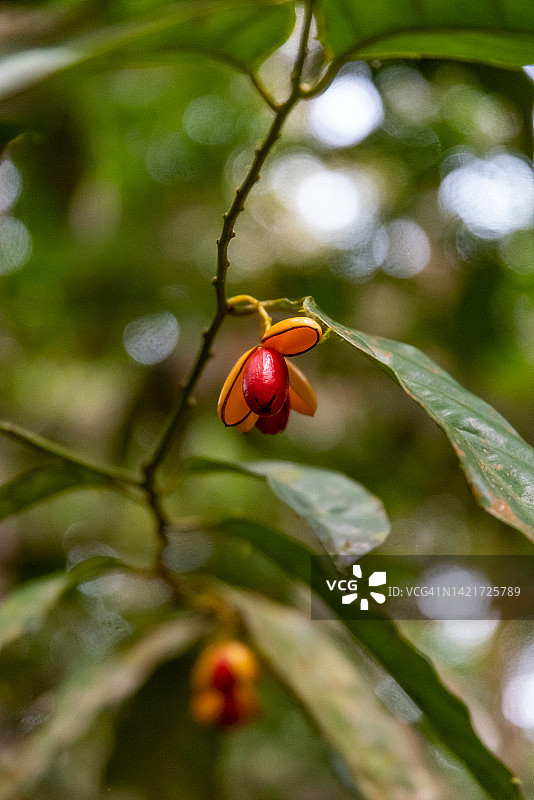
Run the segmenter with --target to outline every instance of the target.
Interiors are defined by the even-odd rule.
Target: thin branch
[[[164,510],[161,498],[162,492],[156,489],[150,476],[148,476],[143,483],[143,488],[154,520],[158,542],[157,552],[154,561],[153,574],[159,577],[169,585],[172,591],[174,602],[186,592],[185,585],[180,576],[165,563],[164,552],[169,543],[169,532],[172,526],[171,520]]]
[[[255,73],[251,71],[247,73],[250,80],[253,86],[261,97],[270,108],[276,113],[278,110],[279,106]]]
[[[109,483],[121,488],[130,488],[142,489],[142,483],[139,477],[128,471],[109,466],[98,465],[84,459],[74,452],[33,432],[28,431],[13,423],[7,422],[0,422],[0,434],[19,442],[43,454],[57,458],[69,464],[95,473],[105,478]]]
[[[156,524],[156,529],[159,541],[159,551],[156,561],[157,565],[162,563],[162,558],[163,550],[168,543],[167,535],[167,531],[170,525],[170,521],[165,512],[162,505],[159,494],[150,481],[145,479],[143,486],[145,491],[150,508]]]
[[[298,313],[302,310],[302,300],[291,300],[287,298],[272,299],[262,300],[260,305],[264,311],[271,310]],[[257,303],[247,302],[249,303],[232,304],[229,308],[228,313],[231,316],[248,316],[258,312],[258,307]]]
[[[236,190],[233,201],[229,209],[223,216],[223,224],[220,237],[217,242],[217,274],[213,281],[216,293],[216,311],[210,326],[203,333],[203,340],[194,364],[165,428],[152,453],[144,462],[145,488],[152,487],[156,471],[165,458],[178,435],[184,428],[188,409],[193,403],[192,394],[207,362],[212,355],[212,345],[220,328],[229,311],[226,296],[226,280],[229,266],[228,247],[235,234],[234,229],[237,219],[244,210],[246,201],[255,183],[259,180],[262,167],[280,135],[282,127],[287,117],[302,95],[302,89],[300,83],[307,53],[313,13],[312,8],[312,0],[308,1],[301,33],[298,51],[291,77],[291,89],[287,100],[278,106],[270,128],[262,144],[256,148],[252,164],[242,183]]]
[[[301,95],[303,99],[307,99],[315,97],[319,95],[329,87],[337,75],[342,66],[346,63],[345,59],[339,58],[330,63],[325,71],[315,85],[302,90]]]
[[[303,25],[301,32],[298,51],[292,72],[291,79],[291,93],[287,103],[289,103],[294,97],[294,103],[301,95],[301,88],[300,83],[306,58],[308,51],[308,45],[313,17],[313,8],[314,0],[307,0],[305,8],[305,13]]]
[[[262,301],[263,307],[267,310],[280,311],[292,313],[296,314],[302,311],[302,300],[291,300],[286,297]]]

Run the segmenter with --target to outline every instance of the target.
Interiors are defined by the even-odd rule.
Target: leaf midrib
[[[395,38],[412,34],[418,36],[431,36],[435,35],[448,36],[453,35],[457,36],[465,34],[480,36],[491,36],[506,39],[511,37],[534,38],[534,30],[525,32],[514,27],[502,27],[482,28],[478,26],[447,26],[420,27],[417,26],[385,30],[381,33],[363,39],[334,58],[334,63],[340,64],[353,55],[381,44],[387,45],[388,40]],[[385,53],[384,57],[392,57],[392,54]],[[424,58],[425,52],[423,48],[420,53]],[[481,55],[481,61],[487,61]],[[381,54],[377,53],[376,58]],[[433,57],[437,57],[434,52]]]
[[[481,398],[472,393],[436,364],[438,371],[439,377],[448,384],[461,389],[463,393],[469,393],[477,402],[477,414],[480,420],[488,423],[496,431],[494,418],[488,414],[488,409],[498,415],[499,419],[503,421],[503,427],[507,434],[514,437],[523,450],[532,448],[498,411]],[[418,386],[427,385],[415,379],[411,385],[398,374],[394,366],[383,361],[362,348],[362,352],[376,362],[380,363],[386,371],[393,373],[395,381],[401,385],[411,397],[413,392]],[[439,390],[435,392],[434,397],[439,395],[454,404],[472,413],[473,409],[467,402],[447,392]],[[411,358],[403,354],[397,354],[392,353],[392,357],[402,359],[408,364],[412,365],[415,371],[421,373],[421,365]],[[425,408],[428,414],[442,428],[442,422],[435,413]],[[471,433],[455,425],[455,430],[467,435]],[[390,344],[397,344],[397,342],[377,339],[374,341]],[[415,401],[424,408],[422,401],[414,397]],[[350,344],[350,340],[341,337]],[[531,462],[530,466],[531,470],[534,466]],[[504,454],[506,451],[498,450]],[[443,425],[448,425],[444,420]],[[481,409],[478,404],[482,405]]]

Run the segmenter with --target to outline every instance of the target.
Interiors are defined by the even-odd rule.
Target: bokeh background
[[[156,439],[213,313],[216,242],[225,212],[272,117],[246,77],[207,59],[189,55],[168,66],[105,65],[72,71],[5,103],[0,110],[1,161],[0,166],[0,416],[77,449],[92,459],[134,467]],[[470,390],[496,407],[529,442],[534,443],[534,183],[532,179],[532,70],[515,73],[449,62],[347,63],[327,92],[296,107],[248,202],[230,248],[229,295],[245,292],[262,299],[311,295],[334,318],[360,330],[409,342],[426,352]],[[227,318],[200,384],[183,445],[184,453],[234,459],[283,458],[343,471],[382,498],[393,525],[383,552],[533,554],[532,544],[476,507],[445,436],[385,375],[348,346],[330,338],[298,361],[316,389],[320,406],[314,420],[293,414],[285,434],[273,437],[224,429],[216,415],[217,393],[232,363],[259,335],[256,318]],[[403,626],[469,703],[482,738],[534,789],[534,630],[531,623],[416,623]],[[0,590],[78,559],[80,552],[114,552],[141,565],[149,562],[155,546],[147,513],[109,494],[92,490],[64,495],[0,524]],[[15,730],[30,729],[46,712],[46,689],[85,651],[97,656],[129,632],[128,612],[98,588],[56,623],[53,640],[48,630],[27,652],[24,679],[5,683],[0,694],[0,727],[7,742]],[[303,797],[343,797],[309,762],[321,763],[322,746],[275,683],[267,688],[274,710],[250,736],[238,734],[226,745],[229,776],[239,776],[242,798]],[[247,513],[303,536],[304,524],[270,500],[264,486],[237,476],[212,475],[186,479],[169,501],[174,515],[198,519]],[[293,39],[264,64],[259,76],[280,97],[296,47]],[[0,475],[6,481],[36,460],[17,445],[1,442]],[[83,778],[66,769],[54,796],[83,796]],[[278,790],[257,766],[278,759]],[[103,722],[91,752],[112,748]],[[387,703],[387,677],[366,669]],[[118,753],[114,769],[131,769],[127,755]],[[116,800],[144,797],[138,786]],[[13,678],[24,653],[12,655]],[[147,688],[138,703],[155,703]],[[470,784],[463,797],[483,796]],[[162,672],[158,692],[171,679]],[[249,747],[248,761],[235,755]]]

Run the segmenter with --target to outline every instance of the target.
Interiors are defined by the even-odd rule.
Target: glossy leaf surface
[[[400,800],[408,795],[415,797],[431,796],[450,797],[437,774],[431,775],[415,731],[395,718],[376,696],[351,660],[329,638],[327,630],[314,625],[301,613],[271,602],[256,594],[235,591],[229,596],[242,614],[255,645],[268,661],[278,676],[290,689],[304,706],[333,750],[342,757],[355,784],[368,800]]]
[[[447,688],[428,659],[409,641],[403,636],[392,621],[385,617],[382,621],[359,622],[345,618],[343,622],[355,638],[387,671],[417,705],[438,737],[456,757],[463,761],[471,774],[485,789],[493,800],[520,800],[523,796],[511,772],[481,741],[473,728],[468,710],[464,703]],[[245,520],[228,520],[222,527],[232,536],[244,539],[273,559],[290,575],[299,580],[309,579],[309,564],[312,553],[305,545],[278,532]],[[330,596],[324,580],[316,589],[325,603],[329,604]],[[327,578],[337,577],[334,570]]]
[[[265,478],[274,494],[308,522],[324,551],[332,556],[335,563],[342,565],[345,556],[360,556],[380,545],[389,534],[389,522],[380,500],[359,484],[343,474],[329,470],[280,461],[264,461],[232,463],[192,457],[185,468],[190,472],[206,472],[220,470],[230,470]]]
[[[136,62],[144,57],[150,58],[150,64],[165,63],[176,59],[178,53],[199,52],[246,72],[251,71],[289,36],[294,22],[294,12],[291,4],[277,1],[224,0],[220,2],[197,2],[193,0],[184,0],[153,11],[149,16],[123,13],[121,22],[107,20],[104,16],[89,30],[69,40],[61,39],[51,45],[49,36],[43,38],[42,45],[9,53],[0,63],[0,98],[9,97],[27,89],[53,75],[88,62],[112,56],[116,65],[121,58],[127,61],[130,54],[134,53]]]
[[[426,57],[480,62],[499,66],[519,68],[534,61],[534,7],[529,0],[508,1],[496,3],[491,0],[464,2],[445,0],[403,0],[397,3],[390,0],[378,0],[372,3],[363,3],[359,0],[319,0],[317,7],[320,20],[320,37],[324,46],[340,61],[348,57],[363,59],[419,58]]]
[[[464,388],[422,352],[410,345],[356,331],[336,322],[318,308],[310,297],[303,304],[309,313],[313,313],[339,336],[380,365],[426,412],[445,432],[457,454],[475,498],[483,508],[497,518],[534,539],[534,450],[493,407]]]

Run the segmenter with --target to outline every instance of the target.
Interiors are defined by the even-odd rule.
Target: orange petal
[[[243,373],[249,359],[256,350],[257,345],[243,354],[234,365],[224,383],[218,401],[218,414],[223,423],[227,426],[236,426],[244,423],[252,412],[246,402],[244,397],[242,384],[243,380]]]
[[[274,349],[287,356],[293,356],[306,352],[316,345],[322,335],[322,330],[319,324],[310,318],[304,317],[295,317],[282,320],[270,327],[262,338],[262,345]]]
[[[191,715],[196,722],[201,725],[212,725],[217,723],[220,717],[225,701],[224,694],[212,689],[197,693],[193,696],[190,702],[190,711]]]
[[[249,414],[244,421],[235,426],[239,431],[245,433],[251,430],[255,425],[258,419],[258,415],[250,410]]]
[[[291,409],[303,414],[313,416],[317,408],[317,399],[314,391],[308,380],[302,372],[289,361],[287,363],[289,375],[289,394]]]

